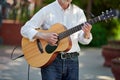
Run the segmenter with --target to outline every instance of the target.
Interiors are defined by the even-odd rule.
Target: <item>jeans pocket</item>
[[[78,57],[75,57],[70,59],[73,60],[71,61],[78,62]]]

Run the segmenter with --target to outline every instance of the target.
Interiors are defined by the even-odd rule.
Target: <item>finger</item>
[[[53,36],[52,38],[54,39],[58,39],[58,36]]]
[[[86,28],[88,27],[84,26],[81,28],[85,31],[88,29]]]
[[[48,43],[52,46],[57,46],[57,44],[52,43]]]
[[[58,36],[58,34],[57,33],[53,33],[54,36]]]
[[[55,37],[51,37],[50,40],[53,44],[54,41],[56,43],[58,40],[59,39]]]
[[[83,30],[86,31],[90,31],[91,30],[91,26],[89,25],[87,25],[83,27]]]
[[[54,46],[58,45],[57,44],[57,41],[53,41],[53,39],[50,43]]]
[[[92,25],[88,23],[86,23],[86,26],[91,29],[92,27]]]

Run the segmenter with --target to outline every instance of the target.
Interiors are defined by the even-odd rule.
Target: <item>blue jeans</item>
[[[48,66],[44,68],[41,68],[42,80],[78,80],[78,76],[79,74],[78,75],[79,71],[79,63],[78,65],[79,61],[78,63],[78,57],[77,57],[70,59],[61,59],[60,57],[56,57],[56,58],[53,62],[53,63]]]

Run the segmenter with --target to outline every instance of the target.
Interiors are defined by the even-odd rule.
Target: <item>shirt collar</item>
[[[62,10],[63,10],[63,9],[59,3],[58,0],[55,1],[55,2],[58,8]],[[71,7],[71,3],[68,8],[65,10],[69,10]]]

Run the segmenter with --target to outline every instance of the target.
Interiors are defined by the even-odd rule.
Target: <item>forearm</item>
[[[91,42],[92,38],[92,34],[90,33],[88,37],[88,35],[84,35],[86,34],[81,30],[78,36],[78,41],[82,44],[89,44]]]
[[[34,39],[44,39],[45,34],[41,32],[37,32],[33,38]]]
[[[85,39],[89,39],[91,34],[92,33],[84,33],[84,37]]]

